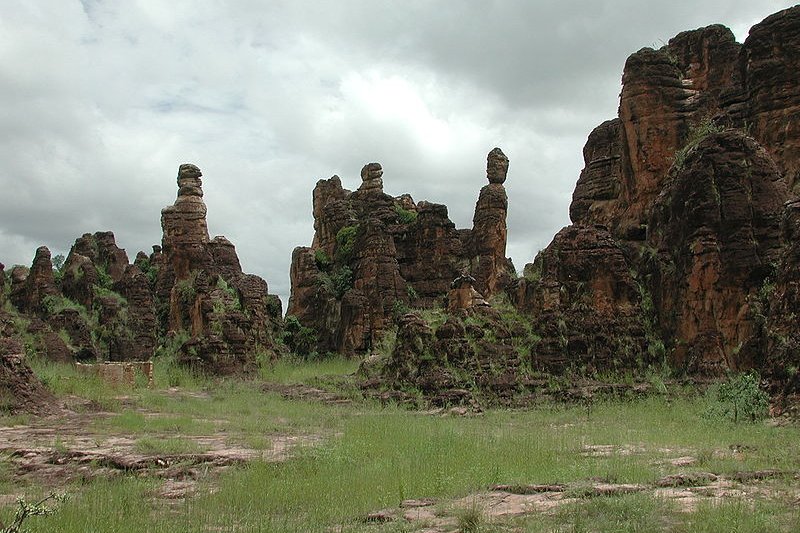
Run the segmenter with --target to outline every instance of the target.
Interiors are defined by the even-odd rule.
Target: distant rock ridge
[[[391,326],[396,315],[409,305],[427,307],[437,304],[446,305],[447,294],[454,279],[466,272],[474,276],[476,289],[487,297],[500,292],[513,276],[513,267],[505,256],[507,235],[506,218],[508,203],[504,185],[508,168],[508,159],[498,147],[487,157],[487,178],[490,183],[481,190],[471,229],[457,230],[449,218],[446,206],[422,201],[416,203],[408,193],[394,198],[383,192],[383,169],[379,163],[368,163],[361,171],[362,184],[355,193],[344,189],[338,176],[318,181],[313,193],[314,235],[311,247],[295,248],[290,271],[291,295],[288,312],[317,335],[316,350],[323,352],[363,353],[370,350]]]

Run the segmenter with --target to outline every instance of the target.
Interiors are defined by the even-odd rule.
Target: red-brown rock
[[[682,168],[676,168],[674,177],[659,195],[649,226],[649,242],[662,262],[659,275],[653,289],[664,337],[678,339],[672,361],[693,371],[717,373],[727,368],[747,368],[757,356],[753,342],[754,326],[747,301],[754,296],[777,261],[780,253],[780,220],[787,189],[773,160],[755,141],[738,132],[730,131],[709,136],[688,154]]]

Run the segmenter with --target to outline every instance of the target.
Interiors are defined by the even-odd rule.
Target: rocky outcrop
[[[621,353],[614,339],[630,337],[631,352],[647,355],[663,351],[672,364],[693,373],[716,374],[724,370],[762,367],[766,349],[774,349],[777,337],[791,344],[786,318],[792,309],[791,206],[784,217],[783,239],[779,227],[784,203],[792,199],[797,172],[797,79],[794,73],[800,47],[800,6],[775,14],[753,27],[745,44],[738,44],[729,29],[716,25],[679,34],[660,50],[644,49],[632,55],[625,64],[618,117],[595,128],[584,147],[585,166],[575,189],[569,213],[574,226],[563,230],[527,270],[535,279],[520,281],[511,293],[517,305],[544,323],[539,351],[542,355],[578,332],[591,329],[599,316],[614,333],[599,341],[602,353]],[[600,298],[587,297],[578,312],[564,300],[572,300],[576,287],[598,286],[598,277],[615,290]],[[592,256],[605,272],[587,271],[573,255]],[[585,358],[585,351],[565,349],[565,362],[579,362]],[[764,295],[774,289],[776,296],[766,303]],[[552,324],[568,324],[560,334]],[[545,319],[542,313],[548,308],[554,312]],[[605,251],[595,253],[599,242]],[[619,301],[616,294],[629,294]]]
[[[787,188],[772,158],[752,139],[736,130],[707,136],[688,156],[682,166],[673,168],[674,174],[657,199],[649,225],[648,245],[657,252],[656,275],[652,286],[662,334],[665,339],[679,339],[672,351],[672,362],[695,373],[718,373],[726,369],[749,368],[757,358],[756,330],[749,304],[772,271],[780,256],[780,224]]]
[[[16,268],[12,270],[12,288],[11,299],[13,304],[22,311],[33,313],[46,313],[47,298],[60,294],[55,282],[51,258],[51,254],[48,247],[38,247],[30,270]]]
[[[479,292],[489,295],[498,294],[516,274],[506,258],[507,229],[506,218],[508,207],[508,200],[504,185],[509,164],[509,160],[499,148],[494,148],[487,157],[487,177],[489,184],[482,188],[475,209],[470,245],[471,273],[476,278],[476,288]]]
[[[524,277],[518,280],[509,292],[516,307],[529,316],[534,330],[541,340],[536,347],[533,360],[538,367],[551,371],[561,371],[568,368],[584,372],[601,372],[611,369],[635,368],[648,363],[654,356],[648,350],[649,341],[654,340],[648,297],[643,286],[631,273],[632,261],[605,227],[576,225],[562,229],[547,248],[541,251],[534,262],[525,268]]]
[[[25,359],[23,344],[17,336],[12,317],[0,308],[0,414],[13,414],[23,412],[38,414],[47,414],[54,410],[54,397],[35,376]]]
[[[431,311],[433,317],[426,319],[419,313],[408,313],[398,318],[396,337],[389,340],[384,348],[365,360],[359,371],[362,385],[369,395],[379,388],[416,389],[433,405],[473,404],[478,398],[489,403],[514,404],[516,397],[532,385],[528,372],[532,348],[538,342],[524,318],[509,309],[504,309],[503,313],[489,306],[474,306],[467,309],[448,313],[443,310]]]
[[[487,178],[490,182],[481,192],[476,206],[473,228],[459,231],[449,219],[446,206],[423,201],[416,203],[409,194],[393,197],[383,193],[383,169],[379,163],[368,163],[361,171],[362,184],[354,193],[344,189],[338,176],[318,182],[313,192],[314,236],[311,247],[294,249],[290,274],[292,289],[288,312],[317,334],[317,352],[363,353],[375,346],[399,314],[408,306],[429,307],[445,304],[452,281],[464,272],[471,274],[479,291],[488,297],[498,293],[509,283],[513,269],[505,255],[507,231],[506,227],[507,197],[504,186],[509,161],[497,147],[487,157]]]
[[[233,244],[222,236],[208,238],[200,169],[187,163],[179,168],[177,202],[162,211],[163,246],[154,246],[151,256],[139,252],[131,265],[125,250],[118,247],[112,232],[87,233],[76,240],[64,264],[54,270],[49,250],[43,247],[38,250],[31,268],[15,267],[11,272],[8,296],[15,308],[15,334],[25,337],[30,350],[52,360],[74,362],[149,360],[163,343],[179,346],[182,361],[215,373],[233,373],[254,368],[257,353],[269,356],[283,351],[276,337],[282,326],[281,303],[277,297],[269,294],[266,281],[243,272]],[[182,345],[176,339],[187,339]]]
[[[167,333],[174,336],[183,331],[190,337],[181,350],[181,361],[213,373],[226,374],[251,370],[255,367],[257,351],[274,355],[282,349],[274,334],[281,328],[281,310],[279,300],[268,293],[267,283],[257,276],[244,274],[233,244],[222,236],[209,238],[200,169],[193,164],[182,164],[179,169],[177,181],[179,190],[175,203],[162,210],[163,235],[161,249],[155,248],[147,263],[148,268],[156,268],[156,296],[160,299]],[[129,281],[143,283],[147,278],[133,274]]]
[[[771,15],[752,28],[743,46],[739,64],[742,74],[742,91],[745,96],[745,125],[753,136],[773,157],[789,188],[796,192],[800,175],[800,83],[796,74],[800,62],[800,9],[796,6]]]

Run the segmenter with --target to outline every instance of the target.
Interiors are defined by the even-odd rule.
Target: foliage
[[[341,299],[347,291],[353,287],[353,273],[349,266],[346,265],[335,268],[332,273],[321,272],[318,276],[318,282],[323,288],[327,292],[334,295],[337,299]]]
[[[471,505],[462,509],[460,509],[456,516],[459,529],[462,533],[478,533],[484,530],[485,520],[483,511],[477,503],[474,500]]]
[[[195,285],[198,276],[200,271],[195,270],[190,273],[189,277],[188,277],[175,283],[174,289],[177,293],[182,304],[188,306],[193,304],[197,295]]]
[[[769,396],[760,387],[760,375],[754,370],[749,372],[731,376],[724,382],[719,384],[711,393],[711,404],[708,409],[707,415],[714,417],[733,420],[733,422],[746,421],[752,423],[766,418],[769,414]]]
[[[156,266],[152,264],[149,258],[136,260],[136,264],[140,270],[147,278],[151,287],[154,286],[157,278],[158,270]]]
[[[58,254],[52,257],[52,262],[54,278],[57,283],[60,283],[63,277],[65,261],[65,256],[62,254]]]
[[[395,204],[394,206],[394,210],[398,217],[398,221],[403,224],[410,224],[416,221],[418,214],[416,211],[404,209],[401,205]]]
[[[59,295],[48,295],[43,298],[42,305],[47,314],[51,315],[55,315],[65,310],[71,309],[79,312],[84,318],[88,318],[88,311],[84,306],[66,297]]]
[[[304,358],[313,359],[317,354],[316,350],[317,340],[316,332],[311,328],[303,326],[297,317],[293,315],[287,315],[284,322],[284,342],[293,353]]]
[[[407,285],[407,294],[409,298],[412,302],[418,299],[419,297],[417,292],[411,284]]]
[[[314,257],[316,265],[320,270],[327,272],[332,266],[332,262],[330,258],[324,249],[318,248],[314,253]]]
[[[687,157],[690,151],[696,147],[700,142],[710,135],[724,131],[723,127],[716,124],[708,117],[703,119],[697,124],[691,127],[688,134],[686,142],[674,155],[673,164],[674,168],[679,171],[683,168]]]
[[[24,522],[30,517],[39,516],[48,516],[54,513],[55,509],[45,505],[48,501],[63,502],[67,499],[65,494],[50,493],[49,495],[34,503],[28,503],[24,498],[17,498],[18,507],[10,525],[0,529],[0,533],[24,533],[28,531],[24,526]]]
[[[100,298],[110,298],[115,300],[119,304],[123,306],[127,306],[127,300],[119,293],[110,289],[105,288],[98,285],[94,285],[93,290],[94,296]]]
[[[240,295],[236,287],[229,285],[227,281],[222,276],[218,276],[216,284],[217,288],[225,292],[231,298],[231,302],[222,302],[223,307],[222,312],[229,310],[241,311],[242,307]],[[216,306],[214,311],[217,311]]]
[[[113,285],[113,280],[108,272],[106,267],[101,266],[97,268],[98,278],[98,285],[102,288],[111,289]]]
[[[358,230],[358,225],[352,225],[341,228],[336,235],[336,241],[337,245],[335,253],[335,258],[337,262],[345,264],[350,262],[352,260],[355,246],[356,237]]]
[[[333,292],[337,298],[341,298],[353,285],[353,271],[346,265],[337,269],[332,273],[331,278],[333,286]]]

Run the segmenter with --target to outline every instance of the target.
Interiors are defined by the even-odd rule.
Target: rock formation
[[[429,307],[447,304],[446,299],[452,281],[466,271],[475,279],[476,288],[487,297],[501,292],[512,276],[513,268],[505,257],[507,196],[503,185],[508,169],[508,160],[500,149],[496,147],[489,155],[487,161],[487,177],[490,183],[481,192],[476,206],[473,229],[457,230],[449,219],[446,206],[423,201],[416,203],[409,194],[393,197],[383,193],[382,166],[377,163],[368,163],[361,171],[362,184],[354,193],[344,189],[338,176],[318,182],[313,192],[314,236],[311,247],[294,249],[290,274],[292,289],[288,312],[317,335],[317,352],[364,353],[376,345],[397,316],[408,306]]]
[[[738,44],[729,29],[717,25],[679,34],[660,50],[644,49],[632,55],[625,65],[618,118],[603,123],[592,132],[584,148],[585,165],[575,189],[569,215],[574,225],[562,231],[534,263],[525,269],[533,274],[515,284],[510,293],[518,306],[544,322],[538,355],[570,337],[592,331],[591,323],[604,324],[608,333],[594,347],[625,365],[626,352],[643,361],[663,351],[673,365],[695,373],[711,373],[762,365],[765,346],[776,342],[765,340],[765,328],[788,342],[786,317],[792,308],[791,213],[783,214],[783,203],[792,199],[797,176],[797,118],[800,89],[794,70],[800,48],[800,6],[772,15],[753,28],[744,44]],[[587,354],[582,341],[578,350],[562,349],[565,363],[579,364]],[[767,285],[772,289],[776,278],[784,281],[770,307],[760,304]],[[580,256],[593,257],[599,268],[587,270]],[[616,340],[628,337],[631,351],[621,352]],[[565,323],[567,334],[556,332],[553,323]],[[570,302],[577,297],[583,302],[577,310]],[[596,252],[601,241],[607,252]],[[555,311],[544,320],[546,309]],[[779,225],[784,218],[783,238]]]
[[[161,308],[167,324],[160,324],[171,334],[187,333],[190,338],[182,347],[182,360],[211,372],[225,374],[249,370],[255,367],[257,351],[273,355],[281,349],[274,335],[281,322],[281,307],[278,298],[269,294],[266,282],[257,276],[243,273],[233,244],[222,236],[209,239],[200,168],[192,164],[182,164],[178,170],[178,194],[175,203],[162,210],[162,247],[155,249],[148,262],[151,267],[157,264],[156,294],[161,300]]]
[[[0,309],[0,414],[12,414],[20,412],[25,412],[37,414],[45,414],[53,411],[54,397],[35,376],[26,361],[23,344],[17,335],[13,319],[5,310]]]
[[[508,207],[508,200],[504,185],[509,164],[509,160],[499,148],[495,148],[487,156],[487,177],[489,184],[482,188],[475,209],[471,239],[471,271],[476,280],[476,288],[479,292],[489,295],[496,294],[506,287],[510,281],[516,274],[506,258],[507,229],[506,222],[506,215]]]
[[[257,276],[243,273],[233,244],[223,237],[208,238],[200,170],[195,165],[182,165],[178,173],[178,200],[162,212],[163,237],[162,246],[155,246],[150,257],[140,251],[131,265],[125,250],[118,247],[112,232],[87,233],[76,240],[62,267],[54,269],[48,248],[38,248],[31,268],[15,267],[10,271],[10,287],[6,287],[6,273],[1,272],[3,301],[7,294],[17,318],[11,321],[15,335],[27,338],[28,349],[52,360],[71,362],[120,361],[143,361],[151,359],[160,346],[174,339],[187,341],[180,343],[181,360],[215,373],[240,372],[254,367],[256,354],[274,355],[284,350],[276,340],[276,333],[281,327],[281,303],[277,297],[269,294],[266,282]]]

